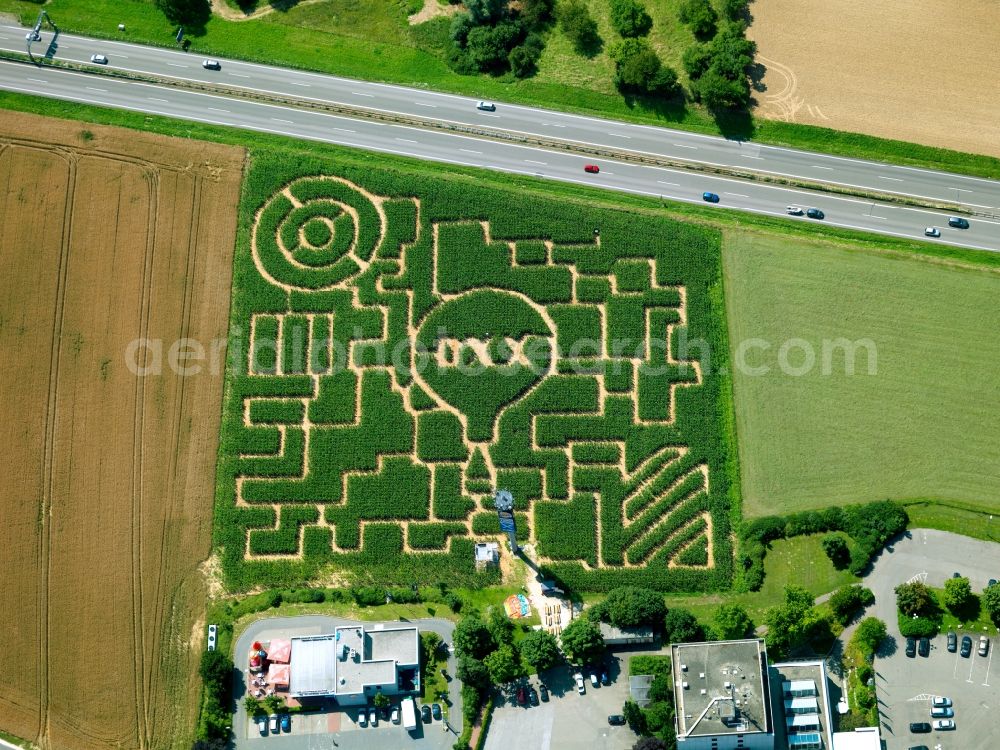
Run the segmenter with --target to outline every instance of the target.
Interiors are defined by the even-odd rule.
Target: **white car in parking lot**
[[[951,707],[952,703],[951,699],[943,696],[933,696],[931,700],[931,705],[934,707]]]
[[[933,722],[933,726],[935,730],[955,730],[955,722],[951,719],[940,719]]]
[[[978,649],[978,654],[981,656],[985,656],[988,654],[990,642],[987,636],[984,635],[980,637]]]
[[[574,678],[578,694],[584,694],[586,690],[583,675],[580,673],[575,673]]]

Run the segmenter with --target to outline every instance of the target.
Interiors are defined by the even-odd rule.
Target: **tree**
[[[536,66],[544,47],[544,41],[536,34],[529,34],[522,44],[512,49],[508,56],[508,63],[513,74],[519,78],[531,77],[537,70]]]
[[[591,17],[589,9],[581,0],[565,0],[558,6],[557,15],[560,28],[571,42],[577,52],[584,55],[591,56],[599,50],[601,42],[596,21]]]
[[[945,582],[944,591],[944,604],[951,612],[956,613],[967,609],[973,601],[975,597],[972,592],[970,582],[967,577],[960,577],[958,578],[950,578]]]
[[[754,631],[754,625],[746,610],[736,604],[724,604],[717,609],[713,619],[713,627],[716,637],[720,640],[734,640],[750,637]]]
[[[564,652],[573,663],[582,664],[599,661],[603,655],[605,645],[599,627],[587,618],[580,617],[573,620],[561,633],[561,644]]]
[[[488,24],[501,18],[506,13],[507,0],[465,0],[464,4],[471,18],[475,24],[480,25]]]
[[[1000,582],[987,587],[983,592],[981,599],[982,605],[995,623],[1000,621]]]
[[[901,584],[895,588],[897,607],[903,614],[909,617],[916,615],[926,614],[932,612],[934,608],[934,600],[933,595],[926,585],[918,581]]]
[[[733,21],[742,20],[747,12],[749,0],[721,0],[721,5],[722,11],[726,18]]]
[[[442,642],[441,636],[437,633],[432,631],[424,631],[420,633],[421,663],[426,666],[435,662],[436,658],[437,652]]]
[[[211,7],[208,0],[156,0],[156,5],[172,24],[202,27],[209,19],[211,15]]]
[[[844,534],[840,533],[831,533],[824,536],[822,540],[822,546],[827,556],[831,561],[837,570],[842,570],[848,567],[851,561],[848,540]]]
[[[192,745],[191,750],[228,750],[229,746],[229,741],[228,737],[216,737],[216,738],[196,740]]]
[[[626,700],[623,706],[623,715],[629,728],[638,735],[644,735],[648,733],[644,714],[641,708],[634,701]]]
[[[464,12],[460,12],[455,14],[452,19],[450,29],[450,36],[453,42],[459,47],[464,48],[466,44],[469,32],[476,26],[469,14]]]
[[[696,36],[700,38],[709,38],[715,34],[718,17],[709,0],[684,0],[679,9],[679,17],[682,23],[689,25]]]
[[[380,691],[373,696],[372,702],[375,707],[379,709],[383,709],[388,707],[390,703],[389,697]]]
[[[522,33],[522,29],[519,25],[509,21],[504,21],[492,26],[478,26],[471,29],[468,33],[466,41],[466,52],[471,62],[481,71],[498,71],[506,66],[509,52],[517,43]]]
[[[821,626],[821,620],[813,610],[813,597],[807,590],[796,586],[786,586],[785,591],[785,602],[767,610],[765,614],[765,622],[768,628],[765,638],[768,649],[781,654],[787,653],[788,649],[802,642],[810,634]]]
[[[860,622],[853,638],[866,657],[874,654],[878,647],[887,636],[887,628],[885,623],[881,620],[875,617],[867,617]]]
[[[491,610],[487,627],[494,643],[499,646],[513,642],[514,625],[502,607],[495,607]]]
[[[254,696],[250,694],[247,694],[244,699],[243,704],[245,711],[249,716],[253,716],[258,712],[260,707],[258,699]]]
[[[488,670],[482,661],[469,657],[464,657],[459,660],[456,671],[456,675],[461,682],[476,689],[481,693],[488,689],[490,685],[490,676]]]
[[[704,640],[704,632],[700,624],[692,613],[680,608],[671,608],[664,619],[664,636],[668,643],[678,643]]]
[[[663,740],[657,737],[640,737],[633,746],[632,750],[667,750],[667,745]]]
[[[547,22],[551,19],[555,3],[554,0],[522,0],[521,5],[521,17],[528,26],[534,28]]]
[[[495,684],[505,684],[520,676],[522,672],[518,657],[511,645],[503,645],[493,652],[486,656],[483,662]]]
[[[646,40],[634,39],[626,39],[611,46],[609,55],[616,65],[615,80],[616,86],[623,92],[661,96],[666,98],[678,93],[677,74],[671,68],[664,66],[655,52]]]
[[[490,632],[477,613],[467,615],[460,620],[454,631],[453,641],[456,652],[459,656],[467,656],[480,660],[497,647]]]
[[[519,644],[522,657],[525,661],[539,672],[549,669],[557,664],[561,657],[556,639],[553,635],[543,630],[532,630]]]
[[[611,24],[615,31],[623,37],[638,37],[647,35],[652,27],[652,20],[645,8],[638,0],[610,0],[610,16]]]
[[[667,613],[667,609],[661,593],[645,588],[630,586],[623,586],[611,590],[602,601],[590,609],[589,616],[609,623],[620,628],[629,628],[647,626],[659,630]]]
[[[264,698],[262,702],[266,711],[270,714],[274,714],[283,709],[283,700],[276,695],[269,695]]]
[[[859,585],[844,584],[833,593],[828,602],[836,620],[842,625],[846,625],[860,608],[868,606],[874,602],[874,595],[871,590]]]
[[[682,64],[689,77],[693,80],[701,77],[711,64],[712,56],[711,47],[707,44],[697,43],[686,49],[682,56]]]

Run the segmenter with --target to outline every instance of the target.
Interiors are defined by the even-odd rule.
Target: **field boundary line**
[[[146,83],[234,99],[241,99],[299,109],[332,113],[359,120],[368,120],[465,135],[480,139],[508,142],[636,164],[655,166],[727,177],[773,185],[862,198],[866,200],[945,211],[951,213],[973,215],[971,210],[960,204],[874,190],[860,189],[823,181],[788,177],[766,172],[710,164],[674,157],[659,156],[641,152],[610,148],[573,141],[428,119],[331,102],[319,102],[306,99],[205,84],[172,78],[107,69],[93,69],[85,65],[48,59],[49,66],[83,74]],[[41,67],[45,67],[32,62],[25,54],[0,50],[0,59]]]

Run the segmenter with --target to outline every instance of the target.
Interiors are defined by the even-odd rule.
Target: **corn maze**
[[[718,387],[701,361],[717,332],[691,322],[692,311],[709,318],[709,287],[718,277],[718,241],[695,227],[602,211],[554,211],[547,223],[545,207],[477,189],[484,202],[461,215],[477,191],[420,181],[409,191],[390,174],[348,178],[323,172],[264,188],[280,174],[264,175],[237,261],[219,490],[227,571],[237,586],[332,570],[404,583],[472,574],[472,542],[500,533],[491,495],[496,487],[513,492],[520,539],[532,542],[550,574],[581,588],[604,588],[624,576],[664,588],[706,588],[729,574],[728,515],[715,413]],[[681,352],[693,331],[707,345]]]

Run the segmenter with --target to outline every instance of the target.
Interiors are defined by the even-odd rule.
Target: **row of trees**
[[[500,74],[509,71],[519,78],[531,76],[536,72],[537,62],[544,48],[544,40],[541,32],[551,23],[554,0],[522,0],[515,9],[505,0],[467,0],[464,4],[467,11],[455,14],[451,27],[451,46],[448,53],[448,63],[456,71],[463,74],[487,73]]]

